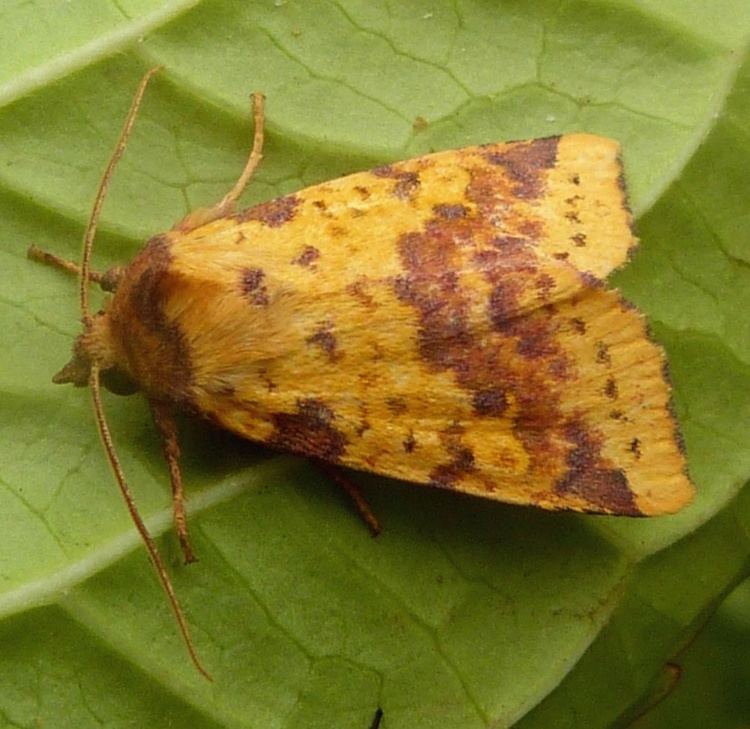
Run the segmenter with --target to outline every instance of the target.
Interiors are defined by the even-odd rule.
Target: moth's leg
[[[245,166],[238,180],[232,188],[218,203],[206,208],[200,208],[190,213],[172,228],[182,232],[187,232],[212,221],[228,216],[234,212],[237,200],[244,190],[261,160],[264,135],[264,95],[256,91],[252,96],[254,127],[253,145]]]
[[[33,244],[27,249],[27,255],[30,259],[61,270],[79,277],[81,271],[80,266],[76,263],[58,256],[50,252],[44,250]],[[103,290],[111,292],[115,290],[123,271],[122,267],[117,266],[104,272],[90,271],[89,274],[90,281],[99,284]]]
[[[314,459],[314,463],[330,478],[348,494],[371,533],[373,537],[378,536],[382,529],[380,523],[366,499],[358,486],[352,481],[338,468],[325,461]]]
[[[180,450],[177,435],[176,424],[170,407],[161,402],[149,399],[149,404],[154,422],[161,437],[163,453],[168,466],[172,491],[174,522],[186,565],[196,560],[189,541],[184,503],[184,493],[181,473],[179,465]]]

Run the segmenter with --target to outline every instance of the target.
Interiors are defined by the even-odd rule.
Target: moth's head
[[[112,393],[120,395],[131,395],[138,391],[138,386],[124,369],[117,361],[112,344],[109,322],[106,311],[101,311],[84,323],[84,331],[75,339],[72,359],[51,379],[56,384],[72,384],[78,388],[90,384],[92,365],[96,363],[99,369],[99,380]]]

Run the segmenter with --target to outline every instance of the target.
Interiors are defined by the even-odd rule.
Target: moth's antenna
[[[98,430],[106,454],[131,518],[146,548],[149,557],[176,618],[180,632],[192,661],[199,672],[209,680],[213,680],[198,658],[185,617],[161,557],[154,541],[137,509],[114,446],[104,412],[101,396],[99,366],[94,360],[90,367],[89,382]],[[157,66],[147,71],[139,84],[112,155],[100,181],[91,215],[84,234],[82,260],[80,268],[80,302],[84,328],[88,329],[91,325],[88,289],[92,275],[90,264],[93,242],[99,217],[115,167],[121,158],[130,135],[148,83],[161,67]]]
[[[82,261],[80,269],[80,301],[82,317],[85,325],[90,322],[89,299],[90,264],[93,242],[99,217],[115,167],[121,158],[130,135],[149,80],[163,67],[157,66],[148,70],[141,80],[134,96],[127,116],[112,155],[100,181],[97,191],[93,207],[84,235]]]
[[[148,555],[176,618],[182,637],[192,661],[199,672],[209,680],[213,680],[198,658],[190,633],[186,619],[155,543],[140,515],[135,504],[114,446],[109,428],[104,413],[101,397],[99,374],[99,366],[92,362],[89,380],[99,434],[113,472],[132,519],[146,547]]]

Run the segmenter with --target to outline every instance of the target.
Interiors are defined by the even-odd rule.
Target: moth
[[[650,336],[644,316],[603,282],[636,248],[616,142],[585,133],[440,152],[354,174],[238,211],[235,203],[261,159],[263,132],[262,96],[255,94],[255,140],[246,167],[234,188],[218,204],[191,213],[170,230],[151,238],[128,265],[98,275],[89,267],[95,228],[112,171],[124,148],[152,69],[141,82],[114,154],[101,183],[86,234],[81,267],[33,249],[33,256],[79,273],[83,331],[75,341],[72,358],[53,381],[91,387],[100,434],[118,482],[174,610],[194,662],[204,674],[161,559],[133,503],[103,412],[99,383],[117,393],[143,392],[160,434],[172,484],[175,525],[187,562],[193,558],[188,538],[174,412],[200,416],[243,437],[325,462],[516,504],[629,516],[647,516],[675,512],[693,498],[679,432],[671,408],[665,354]],[[112,293],[101,311],[91,314],[88,291],[93,280]]]

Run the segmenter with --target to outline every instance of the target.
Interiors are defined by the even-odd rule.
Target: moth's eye
[[[117,288],[125,270],[123,266],[116,266],[104,272],[100,281],[100,286],[103,291],[113,293]]]
[[[103,385],[111,392],[115,394],[125,396],[134,394],[139,390],[138,385],[128,376],[115,367],[105,370],[100,373],[100,378]]]

